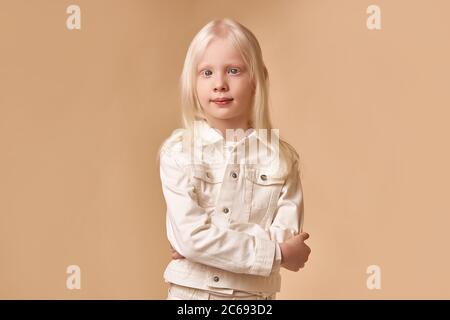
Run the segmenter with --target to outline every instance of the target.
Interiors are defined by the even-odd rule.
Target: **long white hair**
[[[252,102],[249,124],[258,133],[259,129],[264,129],[269,133],[273,129],[270,118],[269,109],[269,78],[267,69],[264,63],[260,46],[258,41],[252,32],[240,23],[228,18],[225,18],[212,21],[206,24],[195,36],[189,46],[185,59],[183,68],[180,79],[182,118],[182,124],[185,130],[183,135],[178,135],[177,139],[171,139],[171,141],[183,140],[183,145],[189,147],[194,136],[194,122],[206,119],[198,98],[196,89],[197,73],[197,67],[200,59],[211,41],[216,38],[221,38],[229,40],[232,44],[240,53],[249,71],[251,82],[255,89],[255,93]],[[293,164],[299,160],[298,154],[293,147],[279,137],[277,144],[279,140],[279,146],[280,162],[282,166],[281,174],[286,174]],[[271,134],[267,134],[268,143],[272,143]]]

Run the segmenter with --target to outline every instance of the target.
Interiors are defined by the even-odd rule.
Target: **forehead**
[[[202,55],[200,56],[198,64],[199,67],[206,66],[219,66],[231,64],[245,64],[239,51],[229,40],[220,38],[216,38],[211,41],[206,48]]]

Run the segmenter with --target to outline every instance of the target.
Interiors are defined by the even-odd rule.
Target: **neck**
[[[207,117],[207,121],[209,125],[213,128],[217,130],[221,133],[223,137],[229,140],[235,140],[238,138],[236,135],[230,136],[232,137],[226,135],[226,130],[229,129],[234,130],[241,129],[244,131],[244,135],[248,129],[251,128],[247,119],[217,119],[209,117]]]

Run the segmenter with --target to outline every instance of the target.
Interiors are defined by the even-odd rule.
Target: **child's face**
[[[225,120],[232,120],[233,122],[246,123],[249,119],[252,100],[254,93],[254,87],[250,80],[250,75],[240,54],[227,39],[216,38],[209,44],[199,62],[197,69],[197,85],[196,87],[198,98],[207,118],[212,118],[216,121]],[[221,98],[230,99],[222,103],[214,100]]]

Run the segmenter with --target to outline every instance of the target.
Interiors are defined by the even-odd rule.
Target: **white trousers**
[[[240,292],[236,292],[232,294],[227,294],[217,293],[205,290],[193,288],[177,285],[178,284],[169,283],[169,286],[167,300],[276,300],[276,293],[268,296],[262,295],[257,295],[248,293]]]

